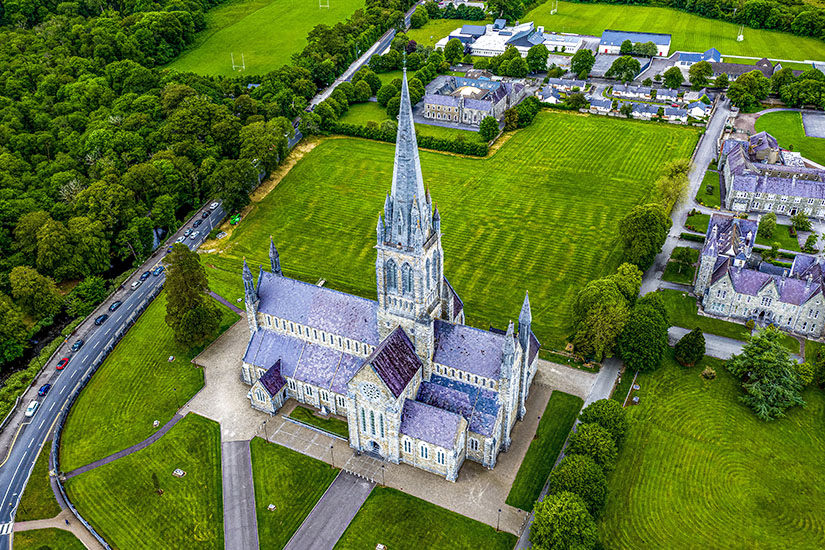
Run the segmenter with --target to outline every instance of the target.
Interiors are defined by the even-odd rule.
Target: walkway
[[[14,525],[14,532],[54,528],[61,529],[73,533],[89,550],[103,550],[103,547],[75,517],[68,509],[63,509],[60,514],[50,519],[16,522]]]
[[[176,413],[171,420],[161,427],[153,434],[144,440],[132,446],[118,452],[69,472],[65,474],[65,479],[69,479],[76,476],[98,467],[109,463],[147,447],[156,441],[172,428],[175,424],[184,417]]]
[[[225,550],[258,550],[259,546],[250,447],[250,441],[222,441],[221,446],[221,458],[223,497]]]
[[[219,302],[226,306],[236,313],[241,314],[245,313],[245,311],[241,309],[213,291],[209,290],[209,295],[211,296]]]
[[[342,470],[287,544],[284,550],[332,550],[375,486],[376,485]]]

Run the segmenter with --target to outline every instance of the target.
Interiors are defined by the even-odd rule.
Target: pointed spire
[[[245,296],[246,302],[249,303],[254,301],[256,297],[254,283],[251,272],[244,256],[243,265],[243,280]]]
[[[381,214],[379,214],[378,219],[376,230],[377,236],[377,244],[380,245],[383,243],[384,239],[384,223],[383,225]]]
[[[245,258],[245,256],[244,255],[243,262],[243,280],[246,281],[252,281],[252,275]]]
[[[437,204],[434,205],[433,220],[432,225],[434,231],[439,232],[440,230],[440,214],[437,207]]]
[[[515,349],[514,324],[512,320],[508,324],[503,350],[505,354],[510,354],[514,353]]]
[[[263,281],[264,272],[262,264],[259,264],[259,273],[258,280],[256,286],[256,288],[260,289]]]
[[[519,325],[529,325],[532,320],[531,308],[529,300],[529,292],[526,292],[525,297],[519,318]]]
[[[280,264],[279,254],[276,247],[275,248],[274,241],[272,235],[270,235],[270,247],[269,254],[271,266],[271,270],[272,274],[277,275],[282,275],[282,272]]]

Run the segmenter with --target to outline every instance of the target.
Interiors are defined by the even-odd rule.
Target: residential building
[[[581,91],[585,90],[587,86],[587,82],[584,80],[558,78],[548,78],[546,86],[565,92],[570,92],[577,88]]]
[[[621,84],[617,84],[613,86],[612,95],[620,98],[643,99],[651,99],[652,90],[650,87],[640,86],[636,86]]]
[[[423,117],[432,120],[478,126],[485,117],[491,116],[499,120],[507,109],[518,104],[528,92],[522,83],[496,81],[485,79],[471,79],[464,77],[449,76],[444,79],[440,86],[435,91],[425,93],[423,100]]]
[[[703,100],[703,98],[707,99],[708,104],[713,102],[713,96],[708,92],[706,88],[703,88],[697,91],[689,91],[684,93],[683,98],[684,103],[692,103]]]
[[[689,67],[692,65],[701,61],[705,61],[711,63],[717,63],[721,62],[722,57],[719,51],[712,47],[703,53],[685,52],[678,52],[674,55],[676,62],[676,66],[681,67]]]
[[[545,87],[536,92],[536,96],[541,102],[555,105],[563,102],[563,98],[558,90],[549,86],[545,86]]]
[[[661,57],[668,57],[671,41],[671,35],[669,34],[638,32],[630,32],[607,29],[603,32],[599,46],[599,53],[612,54],[619,54],[623,42],[629,40],[634,44],[652,42],[657,46],[658,50],[657,55]]]
[[[713,78],[716,78],[722,74],[726,74],[731,81],[748,72],[756,70],[760,71],[765,77],[770,78],[774,72],[774,68],[771,62],[766,58],[762,58],[753,65],[733,63],[717,62],[710,63],[713,70]]]
[[[510,449],[513,424],[526,416],[526,404],[536,368],[540,345],[531,329],[532,318],[529,298],[525,296],[517,326],[511,321],[505,331],[487,331],[465,326],[464,304],[445,277],[440,214],[423,183],[406,73],[403,78],[392,184],[375,230],[377,302],[285,277],[275,245],[270,243],[270,271],[260,270],[256,284],[245,261],[243,279],[250,339],[243,357],[241,377],[251,388],[248,395],[253,408],[273,414],[290,398],[326,413],[347,417],[350,445],[354,450],[394,463],[405,463],[454,481],[464,461],[471,460],[493,469],[500,451]]]
[[[590,112],[597,114],[609,114],[612,110],[612,100],[601,98],[595,97],[590,99]]]
[[[681,108],[673,107],[664,107],[664,119],[671,121],[677,121],[686,123],[688,117],[687,110]]]
[[[497,19],[494,23],[485,25],[464,25],[456,29],[446,37],[436,43],[436,49],[443,49],[450,40],[455,38],[461,41],[465,46],[465,51],[477,56],[492,57],[502,54],[509,46],[517,49],[522,57],[526,57],[530,48],[539,44],[544,44],[551,53],[556,52],[574,53],[581,48],[583,41],[581,37],[574,35],[544,32],[544,27],[535,27],[533,21],[508,27],[504,19]]]
[[[656,93],[656,100],[661,102],[672,103],[677,102],[678,98],[678,93],[674,90],[669,89],[665,88],[655,89]]]
[[[690,117],[698,119],[703,118],[709,116],[711,110],[711,106],[701,101],[697,101],[686,105],[686,111]]]
[[[631,116],[634,118],[642,120],[650,120],[659,113],[657,112],[661,106],[648,103],[632,103],[633,106]]]

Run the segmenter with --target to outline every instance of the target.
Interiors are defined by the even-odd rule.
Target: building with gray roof
[[[551,52],[575,53],[583,46],[583,39],[578,35],[564,33],[546,32],[542,26],[536,27],[532,21],[507,27],[505,19],[497,19],[493,24],[481,25],[467,25],[457,28],[446,37],[439,40],[435,45],[436,49],[443,49],[451,39],[457,39],[465,45],[465,50],[472,55],[490,57],[500,55],[508,48],[514,47],[524,58],[531,47],[542,44]]]
[[[440,87],[425,94],[423,100],[423,117],[432,120],[478,126],[485,117],[490,116],[499,119],[503,117],[506,110],[518,104],[526,96],[526,89],[523,83],[495,81],[484,78],[474,79],[464,77],[450,76],[442,79]]]
[[[525,296],[517,325],[510,321],[505,332],[487,331],[464,325],[464,303],[444,276],[440,213],[423,184],[406,74],[403,79],[392,183],[375,231],[377,302],[285,277],[275,245],[270,242],[270,271],[261,269],[256,282],[245,260],[242,275],[250,337],[242,361],[241,378],[251,386],[248,396],[253,408],[273,414],[290,398],[321,411],[346,418],[351,448],[396,463],[406,463],[455,481],[465,458],[493,469],[500,451],[510,448],[513,425],[526,414],[526,403],[535,373],[540,344],[531,329],[532,319],[529,297]]]
[[[671,34],[639,32],[631,32],[607,29],[603,32],[599,46],[599,53],[612,54],[619,54],[622,43],[628,40],[634,44],[651,42],[657,46],[657,55],[661,57],[667,57],[671,43]]]

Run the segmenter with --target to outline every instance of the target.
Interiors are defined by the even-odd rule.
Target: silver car
[[[195,231],[191,233],[189,237],[191,240],[195,240],[199,235],[200,233],[199,231]]]

